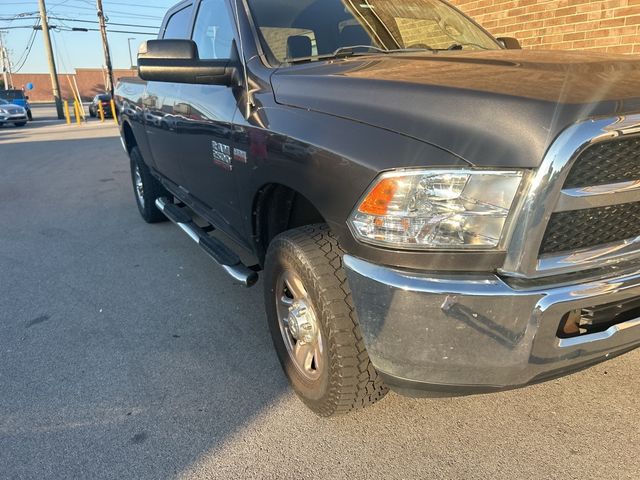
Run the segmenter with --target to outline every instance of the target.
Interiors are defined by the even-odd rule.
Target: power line
[[[108,14],[104,15],[108,17],[111,16],[117,16],[129,18],[136,17],[134,18],[149,19],[157,19],[161,20],[164,18],[162,16],[154,15],[150,15],[139,13],[130,12],[119,10],[109,10]],[[95,7],[91,7],[73,6],[73,14],[78,15],[88,15],[93,16],[94,13],[90,13],[78,12],[76,10],[88,11],[95,12]],[[36,11],[28,11],[30,12],[11,13],[7,13],[4,15],[23,15],[28,14],[33,15]],[[53,13],[55,8],[50,8],[49,12]]]
[[[140,7],[149,9],[168,10],[176,2],[173,0],[171,0],[167,6],[159,6],[139,4],[134,4],[126,2],[122,3],[121,2],[109,1],[109,5],[113,4],[114,5],[130,7]],[[65,4],[70,1],[75,1],[88,4],[88,2],[81,0],[66,0],[65,2],[51,6],[48,10],[52,10],[61,6]],[[25,5],[25,3],[32,3],[30,2],[4,2],[3,5]]]
[[[17,73],[23,68],[27,61],[31,52],[37,36],[37,30],[34,28],[37,27],[39,23],[39,19],[35,22],[33,31],[31,34],[30,38],[27,43],[27,46],[24,51],[22,55],[21,55],[16,63],[18,66],[15,71]]]
[[[111,18],[125,18],[128,20],[136,19],[143,20],[162,20],[164,17],[156,16],[151,16],[132,13],[119,12],[117,13],[113,12],[106,16],[108,21]],[[11,21],[36,14],[37,12],[30,11],[32,12],[10,13],[5,13],[3,19],[0,19],[0,21]],[[92,13],[78,12],[58,12],[57,15],[65,15],[86,16],[93,17]]]
[[[160,30],[160,26],[155,26],[136,24],[123,23],[111,22],[107,22],[107,26],[119,26],[139,28],[147,28],[151,29]],[[77,19],[67,18],[55,16],[49,16],[49,19],[52,20],[64,21],[75,22],[89,24],[100,24],[96,21]],[[10,20],[10,21],[21,20],[29,20],[39,18],[34,16],[33,17],[24,17],[17,19]],[[3,21],[2,17],[0,21]]]
[[[41,17],[41,12],[35,11],[22,12],[0,15],[0,22],[6,22],[7,26],[1,28],[8,30],[29,29],[33,30],[19,59],[13,63],[16,73],[21,71],[27,63],[30,57],[37,38],[37,31],[44,28],[40,25]],[[84,27],[80,25],[100,25],[97,21],[52,14],[54,10],[59,8],[70,2],[78,2],[93,5],[89,0],[65,0],[48,5],[47,19],[59,23],[47,26],[49,31],[66,32],[72,31],[81,32],[101,32],[99,28]],[[115,34],[149,36],[155,37],[160,29],[160,26],[137,23],[110,22],[105,11],[104,20],[108,22],[109,32]],[[154,6],[116,2],[111,0],[104,0],[111,5],[120,5],[130,7],[149,7],[165,10],[171,7]],[[130,19],[140,18],[142,21],[151,18],[162,18],[149,15],[127,13],[125,18]],[[54,58],[65,63],[58,52],[59,43],[52,37],[52,50],[55,49]],[[3,2],[2,6],[13,5],[24,5],[32,2],[26,1],[24,2]],[[95,11],[95,6],[89,7],[73,6],[69,8]],[[32,25],[21,25],[14,22],[31,21],[36,20]],[[111,11],[113,17],[121,16],[122,11]],[[73,11],[75,16],[88,14]],[[109,27],[126,27],[113,30]],[[34,3],[40,3],[40,0],[34,0]],[[173,4],[174,0],[169,0]],[[147,29],[151,31],[143,31]]]
[[[69,31],[86,32],[100,32],[100,29],[96,28],[84,28],[80,29],[72,27],[68,27],[50,26],[49,29],[56,31],[64,31],[71,32]],[[108,33],[125,34],[130,34],[152,36],[154,37],[157,36],[157,32],[148,32],[125,30],[114,30],[110,29]],[[31,29],[42,30],[42,27],[28,26],[15,26],[13,27],[2,27],[6,30],[25,29]]]

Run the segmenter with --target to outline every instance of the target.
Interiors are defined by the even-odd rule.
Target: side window
[[[193,9],[192,5],[185,8],[173,14],[168,21],[164,32],[163,39],[189,39],[189,30]]]
[[[193,39],[198,47],[200,59],[207,60],[224,59],[231,58],[232,54],[232,46],[234,39],[234,28],[226,4],[226,0],[203,0],[200,5],[193,35]]]

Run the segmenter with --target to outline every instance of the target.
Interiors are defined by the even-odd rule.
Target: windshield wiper
[[[357,45],[353,46],[347,46],[341,47],[330,54],[317,55],[306,57],[287,58],[285,61],[289,63],[298,63],[323,60],[332,59],[345,58],[358,55],[365,55],[381,53],[384,54],[409,52],[432,51],[434,49],[426,48],[411,48],[393,49],[389,50],[374,46],[368,45]],[[357,49],[366,49],[366,52],[358,52]]]
[[[490,49],[486,47],[475,43],[456,43],[452,44],[448,47],[444,49],[433,49],[433,51],[458,51],[463,50],[465,46],[471,46],[476,47],[483,50],[488,50]]]

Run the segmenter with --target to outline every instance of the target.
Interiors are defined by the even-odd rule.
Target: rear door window
[[[197,45],[200,58],[204,60],[227,59],[232,57],[232,47],[234,39],[234,28],[226,4],[226,0],[203,0],[200,5],[195,25],[193,36],[193,40]]]
[[[163,37],[163,39],[189,39],[190,33],[191,20],[193,12],[193,5],[189,5],[173,14],[169,19],[166,25]]]

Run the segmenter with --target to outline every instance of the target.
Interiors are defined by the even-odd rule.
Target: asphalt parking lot
[[[640,475],[640,383],[640,350],[569,377],[513,392],[453,399],[408,399],[392,394],[368,410],[331,420],[316,418],[290,392],[271,345],[263,312],[262,285],[248,291],[235,284],[172,224],[146,225],[138,216],[130,183],[128,164],[113,123],[67,126],[51,119],[51,109],[35,110],[37,121],[22,129],[0,127],[0,479],[72,478],[91,479],[317,478],[570,479],[637,479]]]

